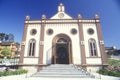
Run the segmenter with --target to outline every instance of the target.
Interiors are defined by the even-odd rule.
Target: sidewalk
[[[20,75],[8,76],[6,76],[0,77],[0,80],[53,80],[53,77],[52,79],[48,78],[38,77],[32,77],[28,76],[31,74],[24,74]],[[120,76],[119,78],[117,77],[107,76],[101,75],[101,79],[95,79],[81,78],[54,78],[54,80],[120,80]]]

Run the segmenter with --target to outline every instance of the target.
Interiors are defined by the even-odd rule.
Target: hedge
[[[27,71],[23,69],[18,69],[14,71],[10,71],[0,72],[0,77],[3,76],[16,75],[27,73]]]
[[[100,74],[107,75],[111,76],[120,77],[120,71],[115,71],[104,69],[100,69],[99,72]]]

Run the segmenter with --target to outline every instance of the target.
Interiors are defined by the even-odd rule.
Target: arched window
[[[35,39],[31,39],[29,42],[29,52],[28,56],[34,56],[35,52],[35,46],[36,42]]]
[[[58,42],[68,42],[66,39],[62,38],[61,38],[56,41]]]
[[[89,39],[89,47],[90,55],[93,57],[97,56],[97,52],[96,41],[93,39]]]

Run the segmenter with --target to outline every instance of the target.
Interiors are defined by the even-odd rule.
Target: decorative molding
[[[88,67],[93,66],[91,67],[96,66],[108,66],[108,64],[81,64],[83,65],[79,64],[75,64],[73,65],[79,66],[86,67],[84,66]]]
[[[95,22],[95,20],[91,20],[90,19],[86,20],[82,20],[82,22]]]
[[[81,41],[81,45],[84,46],[84,41]]]
[[[94,59],[93,58],[101,59],[101,57],[98,57],[94,56],[92,57],[85,57],[88,58]]]
[[[55,23],[53,24],[58,23],[76,23],[80,22],[87,23],[91,23],[100,22],[100,20],[90,19],[81,19],[83,20],[79,19],[81,20],[73,19],[48,19],[44,20],[31,20],[27,21],[26,19],[25,23],[35,24],[38,23],[38,24],[43,23],[49,24],[50,23]]]
[[[35,24],[36,23],[41,23],[41,20],[28,20],[30,21],[25,21],[25,23],[31,23]]]
[[[104,45],[104,41],[102,40],[100,40],[100,45]]]
[[[100,20],[96,20],[96,22],[100,22]]]
[[[40,45],[44,45],[44,41],[40,41]]]
[[[32,56],[34,57],[30,56],[27,56],[23,58],[32,58],[33,59],[37,58],[38,60],[39,57]]]

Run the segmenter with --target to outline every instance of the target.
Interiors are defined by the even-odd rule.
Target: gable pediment
[[[73,18],[64,12],[59,12],[52,17],[49,19],[73,19]]]

